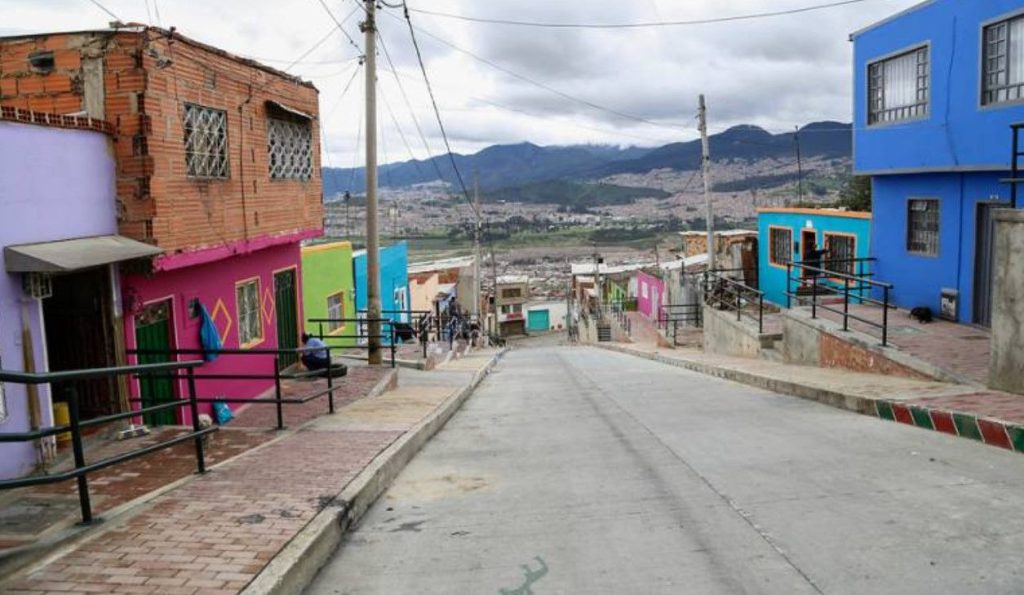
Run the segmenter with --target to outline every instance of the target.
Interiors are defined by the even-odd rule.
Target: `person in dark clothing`
[[[303,343],[305,348],[322,348],[304,352],[301,354],[301,360],[306,369],[312,371],[326,369],[330,367],[330,360],[326,345],[322,340],[314,337],[307,333],[303,333],[302,336]]]
[[[823,249],[818,249],[816,243],[811,249],[807,251],[804,260],[804,264],[815,269],[821,269],[823,260],[829,254],[829,248],[827,244]],[[807,270],[807,276],[816,276],[820,273],[816,270]]]

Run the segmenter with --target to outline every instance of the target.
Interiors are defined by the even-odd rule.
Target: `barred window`
[[[1018,101],[1024,99],[1024,15],[985,27],[983,45],[983,65],[984,71],[983,80],[982,101],[984,105]]]
[[[911,253],[930,256],[936,256],[939,252],[939,201],[935,199],[913,199],[908,201],[907,238],[907,250]]]
[[[310,179],[313,171],[311,121],[302,118],[286,119],[272,117],[267,119],[267,141],[270,175],[272,179]]]
[[[327,318],[331,320],[327,326],[329,332],[337,331],[344,326],[340,319],[344,318],[343,293],[338,293],[327,297]]]
[[[791,262],[793,249],[792,240],[792,230],[787,228],[781,228],[771,227],[769,235],[769,243],[770,247],[769,260],[771,264],[779,265],[783,266]]]
[[[259,279],[254,279],[236,285],[236,297],[239,344],[243,347],[259,343],[263,338],[263,331],[259,299]]]
[[[853,275],[855,271],[856,245],[856,240],[855,236],[843,234],[835,234],[825,232],[824,237],[825,245],[828,250],[826,257],[825,268],[832,272],[849,275]]]
[[[228,178],[227,131],[227,112],[192,104],[185,104],[184,136],[187,172],[189,176],[209,178]]]
[[[900,121],[926,116],[928,112],[929,80],[929,51],[927,47],[922,47],[889,59],[881,60],[870,64],[868,68],[868,125]]]

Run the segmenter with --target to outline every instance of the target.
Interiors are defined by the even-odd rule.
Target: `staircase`
[[[603,321],[598,323],[597,328],[597,336],[599,342],[612,342],[612,332],[611,325],[608,321]]]

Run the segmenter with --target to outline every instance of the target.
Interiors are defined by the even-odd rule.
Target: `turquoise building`
[[[871,214],[834,209],[768,208],[758,210],[759,248],[758,268],[760,289],[765,292],[765,299],[778,305],[785,306],[787,302],[787,287],[795,289],[799,281],[787,282],[787,263],[803,261],[806,254],[811,250],[828,245],[831,251],[828,258],[834,261],[828,268],[849,274],[871,271],[868,262],[856,262],[852,259],[867,259],[871,253]],[[822,283],[842,287],[841,283],[825,279]],[[800,275],[800,269],[794,269],[791,274],[794,278]]]
[[[409,314],[398,314],[398,312],[408,312],[411,307],[408,276],[408,256],[407,243],[404,241],[379,249],[381,307],[384,318],[391,318],[398,321],[409,322]],[[360,250],[353,253],[355,301],[358,318],[364,318],[367,307],[367,257],[366,250]],[[365,334],[364,328],[359,334]]]

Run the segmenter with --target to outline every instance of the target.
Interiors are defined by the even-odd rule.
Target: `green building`
[[[317,336],[322,330],[324,335],[334,338],[343,337],[355,337],[357,326],[355,322],[337,323],[311,323],[309,319],[356,319],[353,271],[353,250],[350,242],[341,241],[303,246],[301,253],[302,270],[303,308],[306,319],[304,323],[306,332]],[[343,341],[335,339],[327,342],[331,345],[352,345],[354,341]]]

